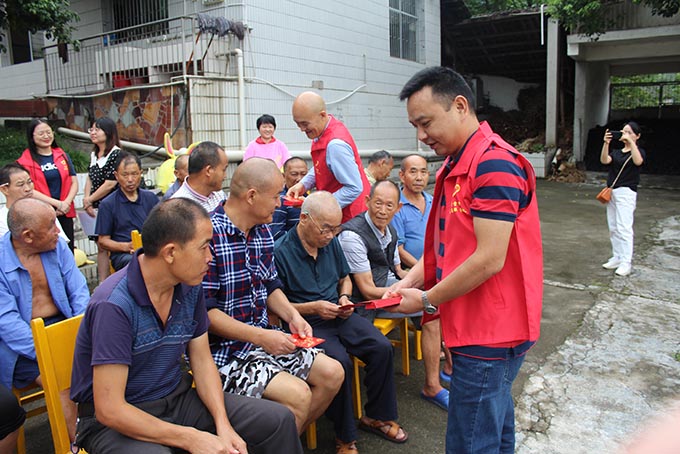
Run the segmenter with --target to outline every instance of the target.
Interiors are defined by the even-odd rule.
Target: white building
[[[179,147],[198,140],[213,140],[232,150],[242,150],[256,136],[255,119],[264,112],[276,116],[278,127],[276,136],[294,150],[309,150],[309,140],[295,128],[290,111],[294,97],[305,90],[316,90],[328,101],[328,111],[347,124],[361,150],[414,150],[417,145],[414,130],[408,125],[404,104],[398,100],[398,93],[408,78],[423,67],[440,64],[440,0],[343,0],[329,1],[257,0],[71,0],[71,7],[80,17],[74,37],[81,41],[80,51],[58,52],[58,45],[41,49],[41,36],[26,37],[24,44],[16,32],[9,40],[10,53],[0,55],[0,99],[47,98],[54,119],[64,119],[69,128],[84,131],[92,119],[106,114],[118,122],[122,138],[158,145],[164,131],[175,132],[174,145]],[[197,12],[245,25],[245,37],[241,40],[231,33],[224,37],[199,32]]]

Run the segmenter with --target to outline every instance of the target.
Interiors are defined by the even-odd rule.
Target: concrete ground
[[[589,173],[586,184],[569,184],[540,181],[538,193],[543,235],[545,271],[544,289],[545,293],[541,340],[530,352],[513,389],[517,404],[518,435],[516,452],[520,454],[620,453],[619,445],[653,415],[680,401],[680,215],[680,178],[643,176],[635,219],[635,253],[633,274],[622,279],[599,266],[611,255],[604,207],[593,198],[603,185],[604,175]],[[406,444],[398,445],[359,431],[359,448],[362,453],[443,453],[446,412],[418,398],[423,379],[423,363],[412,360],[410,377],[401,376],[398,353],[395,366],[400,420],[411,437]],[[27,422],[28,453],[52,453],[49,425],[43,416]],[[318,422],[318,449],[307,453],[334,454],[333,431],[329,422],[323,418]]]

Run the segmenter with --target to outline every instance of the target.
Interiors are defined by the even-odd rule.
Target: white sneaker
[[[602,268],[610,270],[617,269],[621,263],[620,259],[613,257],[606,262],[607,263],[602,264]]]
[[[615,274],[619,276],[627,276],[631,273],[632,269],[632,267],[630,263],[623,263],[616,269]]]

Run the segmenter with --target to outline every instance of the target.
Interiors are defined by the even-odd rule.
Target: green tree
[[[0,29],[25,30],[32,33],[44,31],[46,39],[53,39],[61,43],[78,44],[71,36],[73,29],[72,23],[79,20],[79,16],[74,12],[70,10],[70,0],[0,0]],[[2,42],[3,37],[0,33],[0,49],[5,52],[6,48]]]
[[[605,12],[609,3],[613,3],[613,0],[547,0],[549,15],[560,22],[563,26],[584,35],[596,37],[601,34],[612,25],[612,20],[607,18]],[[635,3],[642,4],[652,9],[652,14],[666,17],[670,17],[678,13],[680,9],[680,0],[631,0]]]
[[[516,0],[467,0],[464,2],[473,16],[480,15],[490,14],[490,13],[531,8],[538,6],[546,1]]]

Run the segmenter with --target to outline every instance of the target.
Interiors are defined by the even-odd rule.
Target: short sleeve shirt
[[[38,155],[38,164],[43,172],[52,198],[59,200],[61,199],[61,185],[62,183],[60,174],[58,169],[54,162],[53,155],[51,154],[48,156]],[[75,169],[71,160],[67,153],[63,153],[66,157],[69,169],[69,174],[72,176],[76,175]]]
[[[164,325],[149,298],[139,264],[138,255],[134,256],[125,272],[115,274],[98,287],[93,294],[81,325],[76,341],[72,377],[71,399],[77,402],[93,402],[93,366],[117,364],[128,366],[128,378],[125,394],[125,400],[131,404],[164,398],[178,386],[182,373],[180,360],[189,342],[207,332],[208,320],[201,287],[178,284],[175,288],[169,315]]]
[[[318,249],[316,260],[309,255],[302,245],[296,229],[293,229],[276,242],[275,251],[275,258],[277,271],[282,282],[284,292],[292,303],[299,303],[317,300],[325,300],[336,304],[338,300],[338,284],[340,280],[348,275],[350,271],[338,239],[334,238],[327,246]],[[307,317],[310,321],[321,318],[315,316]]]
[[[204,278],[203,285],[208,309],[218,309],[237,320],[256,327],[267,328],[269,324],[266,303],[268,295],[272,289],[280,287],[280,283],[274,263],[274,243],[268,225],[256,225],[251,228],[247,236],[237,227],[232,222],[226,214],[223,206],[219,205],[211,216],[213,227],[213,239],[211,245],[213,259],[209,264],[209,270]],[[234,357],[245,359],[252,347],[251,343],[228,339],[212,337],[211,348],[217,367],[223,367]]]
[[[131,240],[131,231],[135,229],[141,231],[142,226],[148,215],[153,208],[159,201],[158,197],[152,192],[144,189],[138,189],[138,196],[137,200],[133,202],[129,200],[119,188],[110,194],[101,202],[96,220],[95,233],[98,235],[109,235],[113,241],[128,242]]]
[[[88,168],[88,174],[92,184],[90,194],[94,193],[106,180],[116,180],[114,174],[116,161],[120,153],[120,149],[117,147],[113,147],[107,155],[101,158],[97,159],[96,154],[92,151],[90,165]],[[95,205],[99,205],[96,202]]]

